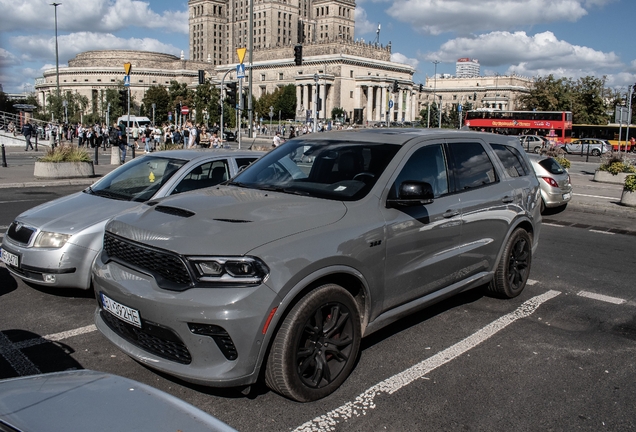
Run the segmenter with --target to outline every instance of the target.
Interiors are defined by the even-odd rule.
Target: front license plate
[[[571,193],[566,193],[564,194],[563,195],[563,199],[565,200],[569,200],[571,197]]]
[[[1,261],[8,265],[15,267],[19,267],[19,256],[9,252],[3,249],[0,249],[0,251]]]
[[[100,293],[102,301],[103,308],[123,321],[140,328],[142,328],[140,318],[139,311],[136,310],[119,303],[111,299],[102,293]]]

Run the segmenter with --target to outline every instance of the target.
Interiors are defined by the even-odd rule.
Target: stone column
[[[305,114],[304,115],[306,114],[306,110],[311,109],[312,109],[309,103],[309,86],[310,85],[307,84],[303,85],[302,94],[302,103],[305,110]]]
[[[386,122],[387,120],[387,112],[388,106],[387,89],[388,88],[380,86],[381,96],[381,115],[380,119]]]
[[[326,109],[325,91],[325,87],[324,82],[319,88],[320,96],[319,94],[319,99],[321,99],[322,103],[320,104],[322,105],[317,108],[320,110],[320,114],[323,118],[327,118]]]
[[[367,112],[366,115],[366,119],[368,122],[372,121],[372,117],[373,107],[372,103],[373,99],[373,87],[371,86],[367,86],[367,103],[366,108]]]
[[[298,118],[302,105],[303,107],[302,98],[303,86],[298,84],[296,86],[296,96],[297,100],[296,113],[295,117]]]
[[[380,121],[382,109],[381,104],[381,97],[382,87],[378,86],[374,88],[374,99],[375,97],[374,106],[375,111],[374,120],[378,122]]]
[[[407,88],[406,93],[406,100],[404,110],[405,114],[404,114],[406,122],[407,121],[412,121],[411,111],[411,99],[412,101],[411,94],[411,90]]]

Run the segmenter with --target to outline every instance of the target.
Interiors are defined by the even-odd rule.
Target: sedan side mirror
[[[388,199],[386,206],[389,208],[394,208],[408,206],[414,206],[428,204],[432,203],[434,198],[434,192],[430,183],[418,181],[403,181],[400,185],[397,199]]]

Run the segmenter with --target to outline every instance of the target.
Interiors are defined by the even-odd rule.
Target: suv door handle
[[[502,198],[502,202],[505,203],[510,203],[514,201],[514,198],[509,196],[505,196]]]
[[[442,216],[445,218],[451,218],[456,216],[459,215],[459,211],[455,210],[447,210]]]

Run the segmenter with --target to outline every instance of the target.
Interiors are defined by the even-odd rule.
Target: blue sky
[[[606,77],[606,86],[623,90],[636,82],[636,45],[633,41],[636,25],[629,21],[636,17],[636,0],[358,0],[356,4],[356,23],[355,38],[373,42],[380,24],[380,44],[392,43],[392,60],[416,67],[415,82],[421,83],[434,74],[433,60],[439,60],[438,73],[455,74],[455,60],[463,56],[480,60],[482,75],[515,73],[526,76],[545,76],[549,74],[576,79],[582,76]],[[58,8],[58,33],[60,66],[80,52],[101,49],[136,49],[188,55],[187,0],[56,0],[62,3]],[[55,66],[54,9],[47,0],[0,0],[0,80],[5,92],[16,93],[32,90],[35,78],[42,76],[42,71]]]

